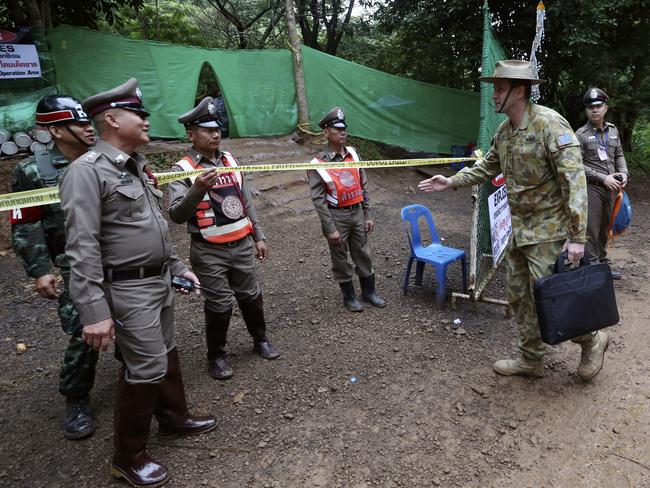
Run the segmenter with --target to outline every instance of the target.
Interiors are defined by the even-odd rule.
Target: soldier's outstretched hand
[[[111,341],[115,339],[114,328],[114,322],[110,317],[101,321],[91,324],[83,326],[82,338],[84,342],[96,350],[106,351]]]
[[[51,274],[47,274],[36,279],[35,282],[36,291],[37,291],[39,295],[45,298],[54,299],[58,298],[61,293],[57,286],[57,279],[55,275]]]
[[[423,180],[418,184],[418,188],[422,191],[429,192],[438,191],[442,191],[450,188],[452,183],[451,179],[446,177],[442,175],[436,175],[428,179]]]

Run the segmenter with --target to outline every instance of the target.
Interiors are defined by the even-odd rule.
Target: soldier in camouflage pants
[[[451,178],[437,175],[420,183],[419,188],[425,191],[438,191],[477,184],[488,180],[502,173],[506,180],[512,220],[513,236],[507,253],[507,294],[519,328],[520,358],[497,361],[494,365],[495,372],[504,375],[521,375],[539,377],[543,375],[543,356],[546,350],[540,335],[533,292],[534,282],[541,277],[551,274],[553,265],[561,251],[566,250],[570,261],[579,260],[584,253],[587,222],[587,187],[578,140],[566,120],[553,110],[529,102],[531,85],[543,82],[534,78],[529,62],[511,60],[498,62],[493,76],[480,78],[485,82],[494,83],[494,99],[496,111],[506,113],[509,117],[498,128],[487,156],[471,168],[465,168]],[[593,378],[602,368],[608,337],[606,333],[600,331],[573,339],[583,347],[578,374],[584,381]]]
[[[98,353],[84,343],[78,314],[71,300],[68,287],[70,270],[65,254],[65,239],[63,213],[59,203],[11,210],[10,217],[12,228],[12,245],[28,276],[34,278],[37,291],[42,297],[59,300],[58,312],[63,331],[71,337],[66,349],[60,374],[59,392],[66,397],[66,408],[63,425],[64,434],[67,438],[76,439],[88,436],[95,430],[89,403],[89,393],[93,386]],[[37,106],[36,122],[51,133],[55,142],[56,150],[37,153],[17,164],[12,175],[12,192],[31,190],[48,186],[55,186],[71,160],[75,159],[84,153],[88,145],[94,143],[94,132],[78,101],[69,96],[46,96]],[[64,281],[63,290],[59,289],[53,267],[58,267]]]

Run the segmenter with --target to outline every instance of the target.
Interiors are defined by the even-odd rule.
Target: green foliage
[[[354,137],[348,137],[347,144],[353,146],[359,153],[364,160],[381,160],[390,158],[383,150],[383,145],[379,143],[366,139]]]
[[[628,168],[633,175],[643,174],[647,175],[650,174],[650,117],[646,116],[637,120],[632,135],[632,150],[626,153],[626,160],[628,164]]]
[[[582,95],[590,87],[597,86],[607,91],[611,99],[610,116],[621,132],[623,142],[629,147],[634,122],[642,113],[642,108],[650,105],[650,26],[650,0],[601,0],[597,2],[582,0],[550,1],[546,2],[545,38],[542,43],[542,52],[538,56],[541,76],[550,82],[541,87],[541,103],[557,109],[577,128],[584,121]],[[377,45],[381,51],[368,57],[371,66],[399,75],[453,87],[478,90],[482,47],[482,0],[389,0],[379,4],[374,18],[377,27],[389,40]],[[510,57],[527,60],[535,33],[536,2],[527,0],[490,1],[494,32]]]
[[[144,39],[181,44],[209,47],[210,43],[196,23],[192,21],[193,15],[198,15],[198,7],[182,1],[145,1],[138,9],[128,5],[118,9],[112,13],[113,18],[112,22],[103,14],[98,22],[98,29],[106,32],[115,33],[135,39]]]

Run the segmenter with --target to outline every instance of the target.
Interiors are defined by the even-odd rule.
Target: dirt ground
[[[369,171],[377,230],[371,237],[379,291],[388,301],[388,307],[351,315],[342,308],[339,290],[331,277],[329,256],[316,214],[311,208],[304,173],[255,175],[251,182],[261,193],[256,203],[268,240],[271,260],[259,266],[271,339],[284,355],[271,363],[255,355],[239,314],[234,315],[229,337],[230,360],[236,375],[224,383],[207,377],[201,297],[176,298],[176,333],[191,410],[216,414],[220,427],[203,437],[170,439],[159,437],[154,424],[149,451],[172,469],[171,487],[517,487],[650,487],[650,365],[647,352],[650,291],[646,286],[649,262],[650,200],[647,181],[632,180],[629,190],[635,213],[632,227],[610,253],[625,277],[615,284],[621,324],[610,329],[611,342],[603,372],[587,385],[576,376],[580,348],[570,343],[549,350],[544,379],[502,378],[492,373],[492,362],[516,352],[515,327],[497,306],[460,301],[456,310],[435,308],[431,268],[425,273],[426,286],[402,295],[401,282],[409,252],[398,212],[404,205],[419,202],[431,208],[445,244],[469,249],[470,190],[431,195],[415,192],[420,173],[404,169]],[[2,216],[0,256],[0,426],[0,487],[100,487],[114,484],[109,475],[114,391],[118,365],[110,353],[102,354],[92,400],[98,424],[95,434],[84,441],[65,441],[59,426],[64,401],[57,391],[59,367],[66,341],[57,318],[55,303],[38,298],[8,245],[7,215]],[[310,151],[284,138],[227,141],[243,163],[307,159]],[[187,259],[189,244],[184,228],[172,224],[173,239],[180,255]],[[0,161],[0,192],[5,192],[11,161]],[[499,274],[489,293],[503,299],[503,276]],[[460,271],[453,269],[448,286],[460,289]],[[17,342],[29,345],[26,353],[16,354]]]

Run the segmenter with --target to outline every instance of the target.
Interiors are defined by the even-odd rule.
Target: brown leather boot
[[[212,311],[206,306],[204,306],[206,329],[206,335],[208,367],[208,371],[211,377],[217,379],[222,380],[229,379],[233,374],[232,369],[226,360],[226,353],[225,348],[227,341],[227,333],[233,309],[220,313]]]
[[[254,350],[265,359],[272,360],[278,357],[282,354],[274,348],[266,336],[266,325],[264,316],[263,301],[261,293],[258,298],[252,301],[238,303],[247,328],[254,341]]]
[[[160,385],[160,392],[154,412],[159,424],[159,432],[163,435],[187,435],[204,433],[215,429],[217,425],[215,417],[209,416],[193,416],[188,412],[178,353],[176,348],[167,353],[168,361],[167,372]]]
[[[151,458],[146,451],[154,408],[158,398],[159,384],[131,384],[126,381],[123,371],[118,384],[115,407],[114,428],[114,440],[115,448],[111,468],[111,475],[117,478],[122,478],[132,486],[138,488],[145,487],[149,488],[162,486],[169,480],[171,475],[166,467]]]

